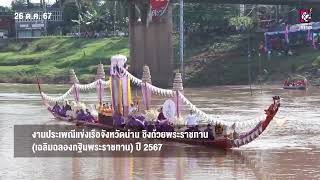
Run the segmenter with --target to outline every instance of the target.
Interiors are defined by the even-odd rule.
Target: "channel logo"
[[[312,9],[300,9],[300,23],[310,23],[312,20]]]

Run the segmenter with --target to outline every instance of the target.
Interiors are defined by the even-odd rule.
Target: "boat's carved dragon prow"
[[[240,135],[238,138],[234,139],[232,143],[234,147],[239,147],[243,145],[247,144],[254,140],[262,134],[268,126],[277,113],[280,106],[280,98],[279,96],[275,96],[274,98],[273,96],[273,101],[274,101],[266,111],[265,109],[266,116],[265,120],[259,122],[253,129],[248,132],[240,134]]]

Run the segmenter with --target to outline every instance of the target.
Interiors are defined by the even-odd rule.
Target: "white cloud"
[[[0,2],[0,6],[6,6],[7,7],[11,5],[12,0],[1,0]]]

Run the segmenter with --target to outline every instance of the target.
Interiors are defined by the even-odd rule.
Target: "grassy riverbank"
[[[106,65],[110,64],[110,56],[120,53],[129,56],[128,42],[128,38],[83,39],[59,37],[50,37],[46,38],[20,41],[10,40],[4,40],[0,41],[0,82],[25,83],[33,83],[37,74],[45,83],[63,83],[68,82],[68,73],[70,68],[75,69],[79,79],[82,83],[92,81],[96,73],[97,64],[101,62]],[[205,38],[192,36],[187,38],[185,52],[185,63],[186,79],[185,84],[191,86],[222,85],[248,84],[248,63],[246,54],[247,50],[247,39],[245,35],[241,35],[221,36],[213,35]],[[269,59],[264,55],[259,58],[255,52],[251,59],[252,81],[258,83],[259,74],[261,74],[260,79],[265,83],[273,83],[278,81],[282,81],[289,75],[302,75],[311,80],[313,84],[320,84],[320,51],[312,49],[311,47],[299,47],[294,50],[294,56],[273,56]],[[175,39],[174,49],[174,53],[176,67],[179,67],[178,54],[178,44]],[[263,36],[257,34],[251,44],[253,48],[256,48],[258,43]]]
[[[120,53],[128,56],[129,52],[128,47],[128,39],[126,38],[85,39],[80,39],[60,37],[50,37],[38,39],[16,41],[14,40],[8,40],[0,42],[0,82],[14,82],[29,83],[34,82],[34,78],[36,74],[42,78],[45,82],[58,83],[68,82],[68,72],[70,68],[74,68],[77,73],[79,79],[83,82],[91,81],[96,73],[96,68],[98,63],[101,62],[106,65],[110,64],[110,56]]]

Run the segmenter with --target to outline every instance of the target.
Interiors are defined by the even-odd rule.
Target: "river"
[[[263,87],[262,94],[256,86],[252,97],[246,86],[225,86],[205,88],[185,88],[185,95],[198,107],[208,113],[214,114],[216,118],[230,121],[237,120],[248,120],[259,117],[272,101],[272,95],[278,95],[282,97],[282,104],[277,116],[287,121],[281,125],[273,121],[262,136],[245,146],[225,152],[203,147],[172,143],[168,145],[186,152],[183,157],[162,158],[158,157],[143,158],[139,157],[117,158],[118,157],[103,158],[13,158],[13,126],[17,124],[56,124],[61,122],[54,121],[48,112],[43,106],[35,85],[5,84],[0,84],[0,179],[72,179],[76,180],[93,179],[320,179],[320,89],[314,87],[307,91],[293,91],[283,90],[277,86]],[[62,85],[44,85],[44,91],[51,95],[65,92],[69,87]],[[88,101],[95,101],[95,93],[88,93],[84,99]],[[160,104],[164,100],[160,98],[155,98],[154,103]]]

